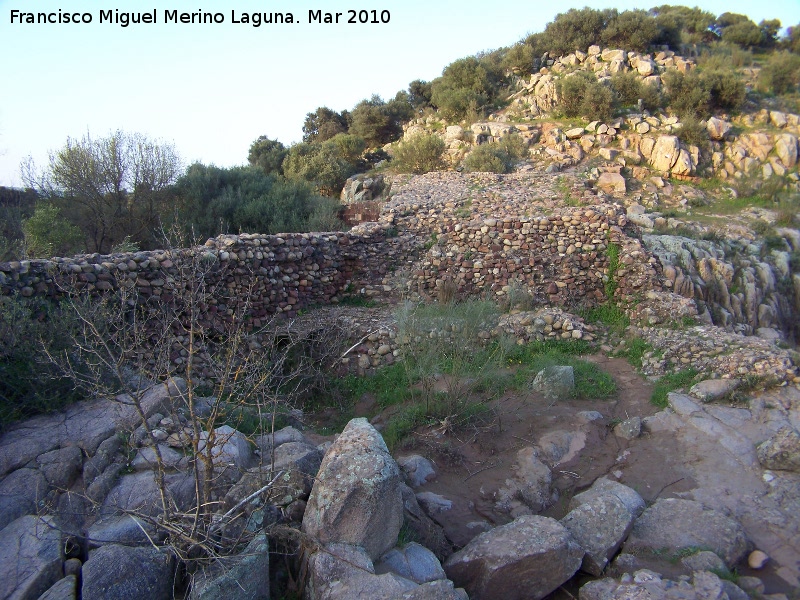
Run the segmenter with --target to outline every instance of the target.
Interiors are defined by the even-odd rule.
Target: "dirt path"
[[[498,492],[512,475],[518,451],[526,447],[559,448],[562,455],[555,464],[551,462],[555,502],[541,514],[559,518],[566,514],[570,498],[601,476],[609,475],[638,490],[646,500],[652,501],[664,490],[690,489],[693,482],[681,467],[664,458],[678,455],[669,436],[659,435],[648,441],[649,452],[632,452],[628,446],[635,444],[613,434],[613,424],[634,417],[644,418],[658,411],[649,401],[652,388],[625,360],[595,355],[588,358],[614,377],[619,390],[612,400],[582,400],[552,401],[535,392],[507,393],[491,404],[494,417],[490,423],[476,424],[462,431],[443,431],[441,427],[430,427],[416,432],[414,436],[396,455],[419,453],[432,460],[439,471],[436,479],[416,491],[434,493],[453,503],[451,508],[438,514],[438,520],[454,543],[460,547],[486,529],[509,521],[526,510],[519,502],[509,511],[497,509]]]

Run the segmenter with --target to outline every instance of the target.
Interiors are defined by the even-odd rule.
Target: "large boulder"
[[[747,538],[740,524],[734,520],[715,510],[705,508],[701,503],[689,500],[669,498],[659,500],[645,511],[636,521],[624,547],[625,552],[634,553],[641,551],[661,552],[665,550],[675,554],[690,548],[705,548],[714,552],[724,560],[729,567],[733,567],[746,555],[748,548]]]
[[[17,469],[0,482],[0,530],[21,516],[34,514],[38,512],[38,502],[44,499],[48,487],[46,479],[37,469]]]
[[[88,560],[82,567],[82,600],[106,600],[110,598],[117,600],[138,600],[144,598],[151,600],[169,600],[173,598],[174,559],[171,554],[152,547],[136,548],[113,544],[109,544],[91,552]]]
[[[770,469],[800,472],[800,433],[789,427],[784,427],[769,439],[757,446],[757,457],[762,466]]]
[[[22,600],[36,599],[62,577],[61,534],[52,519],[48,517],[40,518],[28,515],[15,520],[0,531],[0,598]]]
[[[783,166],[790,169],[796,165],[798,160],[798,139],[793,135],[787,133],[776,136],[775,145],[775,151]]]
[[[197,449],[202,453],[207,453],[206,447],[210,440],[212,447],[210,451],[215,467],[232,467],[241,472],[254,465],[254,456],[251,447],[245,435],[226,424],[213,430],[213,434],[205,431],[201,432]]]
[[[715,141],[722,141],[732,129],[732,125],[727,121],[714,117],[710,117],[707,122],[706,127],[710,138]]]
[[[38,600],[77,600],[77,575],[71,574],[61,579],[57,582],[38,598]]]
[[[212,565],[194,576],[189,600],[268,600],[270,596],[269,575],[269,550],[266,535],[262,533],[251,541],[241,554],[234,556],[217,559]]]
[[[634,517],[622,501],[611,493],[603,495],[598,495],[569,512],[560,522],[566,527],[577,542],[586,552],[582,564],[582,570],[596,576],[600,575],[629,533],[633,525]]]
[[[309,557],[307,563],[308,576],[305,595],[310,600],[349,600],[357,598],[368,598],[372,600],[393,600],[417,588],[417,584],[393,573],[376,574],[371,559],[362,547],[340,543],[333,543],[327,545]]]
[[[36,458],[37,468],[42,472],[50,486],[62,490],[67,489],[74,481],[81,472],[83,457],[81,450],[75,446],[68,446],[68,447],[55,450],[45,453]]]
[[[376,559],[394,546],[403,521],[403,508],[400,471],[379,433],[364,418],[352,419],[325,455],[309,499],[302,526],[303,532],[324,543],[340,542],[363,546],[372,560]]]
[[[157,481],[157,474],[151,471],[146,471],[123,476],[105,498],[100,513],[103,517],[107,517],[125,512],[136,511],[153,517],[163,511],[161,495]],[[190,474],[177,473],[165,476],[165,483],[168,502],[173,502],[181,510],[187,510],[195,504],[195,491],[194,476]]]
[[[532,387],[548,398],[562,399],[567,398],[574,392],[575,385],[574,378],[574,371],[572,366],[561,366],[560,365],[547,367],[538,372],[532,383]]]
[[[523,516],[508,524],[495,528],[476,537],[464,548],[450,556],[444,566],[446,573],[456,586],[464,587],[472,600],[502,598],[506,600],[538,600],[546,596],[570,578],[579,569],[584,553],[565,527],[553,519],[540,516]]]
[[[679,139],[675,136],[659,136],[652,151],[650,158],[650,163],[653,168],[661,172],[668,173],[679,159],[680,145]]]

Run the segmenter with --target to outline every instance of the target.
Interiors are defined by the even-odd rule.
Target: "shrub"
[[[633,72],[619,72],[611,76],[610,83],[615,102],[619,105],[624,106],[634,106],[642,96],[642,83],[639,77]]]
[[[656,86],[645,83],[633,72],[622,72],[612,75],[610,82],[614,104],[621,107],[630,107],[637,106],[641,98],[644,109],[652,111],[656,110],[661,104],[661,99],[660,94]]]
[[[763,66],[759,75],[758,86],[761,91],[768,92],[778,95],[788,93],[795,91],[800,84],[800,56],[786,52],[776,52],[770,56],[766,64]]]
[[[681,141],[688,145],[693,145],[703,149],[709,149],[710,143],[707,128],[697,119],[693,116],[687,116],[681,121],[682,127],[677,131],[677,135]]]
[[[611,118],[613,105],[613,98],[611,90],[606,86],[599,82],[594,82],[587,86],[582,104],[581,115],[590,120],[607,120]]]
[[[745,86],[740,77],[733,71],[713,70],[715,71],[693,71],[688,74],[683,74],[677,71],[669,71],[663,75],[669,106],[682,118],[689,116],[700,118],[708,117],[712,111],[718,109],[729,111],[738,109],[744,100],[745,94]]]
[[[393,163],[399,172],[421,174],[441,169],[445,166],[442,158],[445,148],[444,140],[435,135],[419,134],[399,143],[395,150]]]
[[[468,117],[476,119],[488,107],[496,101],[505,83],[501,58],[497,52],[457,60],[446,67],[440,77],[431,82],[431,102],[448,120],[457,121]]]
[[[481,145],[474,149],[466,158],[464,165],[466,172],[482,172],[509,173],[513,171],[516,164],[529,153],[523,139],[517,135],[510,135],[503,138],[499,141]]]
[[[576,117],[580,116],[592,120],[605,120],[611,117],[612,109],[612,92],[604,85],[596,80],[592,74],[581,72],[566,77],[556,82],[559,99],[559,108],[562,114],[567,117]]]
[[[267,174],[277,173],[282,175],[282,165],[287,153],[285,146],[277,140],[272,140],[266,136],[262,135],[251,144],[248,155],[248,161],[250,165],[259,167]]]
[[[655,20],[647,11],[637,9],[623,11],[609,20],[601,35],[601,41],[604,46],[615,48],[622,48],[633,51],[644,52],[653,42],[658,37],[659,29]]]
[[[744,101],[746,91],[744,83],[736,72],[729,70],[712,70],[710,71],[704,71],[699,75],[703,85],[709,89],[710,95],[711,110],[718,109],[729,111],[738,109]]]
[[[48,356],[64,352],[70,348],[69,332],[75,328],[76,322],[69,319],[69,313],[45,300],[7,297],[0,302],[0,431],[13,421],[60,408],[83,397],[76,391],[75,382],[61,374]]]
[[[707,114],[710,97],[709,91],[700,85],[698,77],[694,74],[686,75],[677,71],[669,70],[661,76],[665,86],[668,105],[682,118],[689,116],[703,116]]]
[[[364,150],[363,139],[358,143],[359,137],[342,134],[338,134],[320,144],[299,143],[291,147],[283,164],[284,172],[287,178],[292,180],[309,182],[323,195],[331,196],[338,195],[348,177],[357,172],[360,166],[358,155]]]
[[[79,229],[64,219],[59,209],[55,206],[47,204],[37,206],[33,215],[22,223],[22,228],[24,232],[24,241],[27,254],[32,257],[68,256],[82,249],[82,236]]]
[[[493,144],[483,144],[472,150],[465,159],[464,167],[467,172],[479,172],[508,173],[512,170],[513,166],[504,162],[497,149]]]

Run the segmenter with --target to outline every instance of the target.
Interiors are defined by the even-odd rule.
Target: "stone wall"
[[[512,216],[466,221],[456,218],[443,217],[433,229],[437,237],[426,255],[415,267],[412,278],[418,289],[433,292],[447,285],[447,281],[455,282],[459,295],[479,295],[490,292],[496,297],[505,295],[514,287],[524,290],[540,302],[561,306],[590,305],[605,301],[607,290],[612,289],[618,299],[633,299],[649,290],[660,289],[658,264],[642,247],[639,241],[624,234],[621,228],[628,222],[618,206],[597,205],[592,207],[566,208],[545,216]],[[619,251],[619,264],[612,268],[609,258],[609,245],[613,243]],[[613,284],[608,289],[605,282],[613,278]]]
[[[363,288],[381,280],[387,269],[388,260],[405,253],[402,238],[386,238],[380,227],[362,228],[358,232],[268,235],[248,234],[219,236],[195,248],[110,255],[80,255],[75,257],[0,263],[0,295],[43,296],[57,298],[75,290],[95,294],[105,293],[122,288],[134,289],[156,309],[162,302],[170,302],[180,295],[188,272],[203,273],[207,287],[216,290],[215,304],[208,307],[209,312],[224,318],[235,310],[239,302],[248,301],[253,325],[257,327],[269,316],[280,312],[291,318],[306,306],[336,303],[350,288]]]

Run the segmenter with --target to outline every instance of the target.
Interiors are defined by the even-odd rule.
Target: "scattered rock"
[[[36,462],[39,469],[52,487],[63,490],[67,488],[71,485],[81,472],[83,456],[81,450],[76,446],[68,446],[68,447],[55,450],[48,452],[37,457]]]
[[[545,397],[561,399],[571,396],[575,389],[574,374],[572,366],[551,366],[540,371],[536,376],[532,384],[533,389],[541,392]]]
[[[110,598],[117,600],[138,600],[145,598],[152,600],[170,600],[173,596],[174,561],[171,554],[151,547],[138,548],[109,544],[91,552],[82,570],[82,600],[106,600]]]
[[[777,470],[782,470],[800,472],[800,436],[796,430],[785,426],[772,437],[758,446],[757,451],[758,460],[765,468]]]
[[[419,504],[429,516],[434,516],[442,512],[450,510],[452,507],[452,501],[438,494],[431,492],[421,492],[416,494],[416,498]]]
[[[764,567],[769,560],[769,556],[765,552],[758,550],[754,550],[748,557],[748,563],[749,567],[753,569],[758,570]]]
[[[627,440],[632,440],[639,437],[641,433],[642,422],[640,417],[634,417],[617,424],[614,428],[614,434],[617,436]]]
[[[308,560],[308,572],[306,597],[316,600],[348,600],[358,598],[388,599],[401,597],[403,593],[412,591],[417,587],[416,583],[392,573],[377,575],[372,562],[364,548],[343,543],[330,543],[313,554]]]
[[[38,598],[38,600],[77,600],[77,583],[78,579],[75,574],[69,574],[57,582]]]
[[[716,571],[723,572],[727,571],[727,567],[722,559],[718,555],[713,552],[707,551],[700,551],[696,553],[681,559],[681,563],[691,572],[698,571]]]
[[[436,478],[436,472],[431,462],[427,459],[419,455],[409,455],[396,459],[405,476],[408,483],[411,487],[418,487]]]
[[[697,383],[690,388],[689,393],[703,402],[713,402],[728,395],[738,388],[741,383],[740,379],[709,379]]]
[[[613,494],[598,495],[569,512],[560,522],[565,526],[575,540],[586,552],[582,564],[582,570],[596,576],[600,575],[626,538],[633,525],[634,517],[623,502]]]
[[[324,543],[339,542],[362,545],[370,558],[376,559],[394,546],[403,520],[403,506],[400,488],[401,481],[399,469],[378,432],[363,418],[351,420],[326,454],[309,498],[302,526],[303,532]]]
[[[466,547],[450,556],[444,566],[446,574],[457,585],[464,588],[472,600],[501,598],[511,600],[539,600],[557,588],[571,577],[579,569],[584,552],[573,539],[565,527],[553,519],[540,516],[522,516],[512,522],[477,536]]]
[[[447,578],[438,559],[430,550],[413,541],[401,549],[395,548],[385,554],[375,566],[375,573],[380,574],[391,572],[420,584]]]
[[[583,504],[589,503],[595,498],[599,496],[612,495],[621,500],[631,514],[635,517],[640,516],[646,507],[645,503],[641,496],[633,489],[621,483],[602,477],[604,478],[597,479],[589,489],[573,497],[570,502],[569,509],[573,510]]]
[[[248,545],[243,552],[234,556],[219,559],[193,577],[189,600],[268,600],[270,596],[269,565],[269,549],[266,535],[260,532]]]
[[[669,498],[659,500],[643,512],[637,520],[625,545],[625,552],[640,550],[679,552],[688,548],[708,548],[721,557],[729,568],[737,564],[746,554],[748,542],[739,523],[717,511],[705,508],[701,503],[689,500]]]
[[[38,502],[44,498],[48,488],[46,479],[37,469],[17,469],[5,477],[0,483],[0,530],[21,516],[39,513]]]

